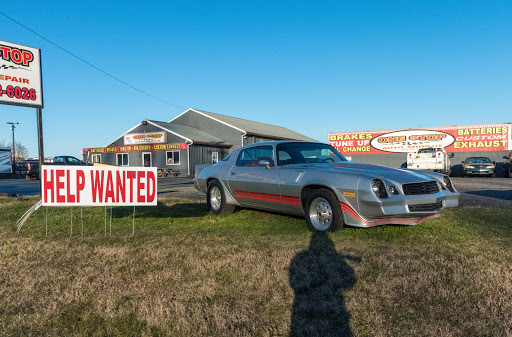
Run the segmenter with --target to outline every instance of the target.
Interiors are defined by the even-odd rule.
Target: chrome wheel
[[[218,187],[217,186],[213,186],[210,191],[210,204],[212,209],[216,211],[219,210],[222,204],[222,196],[220,191]]]
[[[311,203],[309,210],[309,216],[311,223],[316,229],[320,231],[324,231],[328,230],[332,222],[333,218],[333,214],[331,206],[329,202],[325,199],[321,197],[316,197]]]

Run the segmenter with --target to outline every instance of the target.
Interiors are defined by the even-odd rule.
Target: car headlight
[[[377,197],[382,198],[387,198],[388,196],[385,186],[383,181],[379,179],[373,179],[371,183],[371,188]]]
[[[466,168],[475,168],[475,167],[471,165],[467,165]]]
[[[489,168],[493,169],[496,167],[493,165],[489,166],[486,167]]]
[[[443,184],[446,188],[452,192],[455,192],[455,190],[449,177],[448,176],[444,176],[443,179]]]

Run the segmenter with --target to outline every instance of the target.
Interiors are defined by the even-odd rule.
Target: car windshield
[[[474,164],[479,163],[491,163],[490,159],[485,157],[471,157],[466,160],[466,163],[470,163]]]
[[[301,143],[299,142],[295,143],[292,142],[288,143],[277,144],[277,149],[278,165],[282,166],[291,164],[306,163],[336,163],[349,161],[330,145],[319,143]]]

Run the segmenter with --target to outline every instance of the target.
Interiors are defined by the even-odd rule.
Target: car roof
[[[274,146],[279,144],[288,143],[302,143],[306,144],[310,143],[317,144],[323,144],[325,143],[307,141],[295,140],[281,140],[279,141],[269,141],[259,142],[245,145],[241,148],[245,148],[255,146],[270,145]]]

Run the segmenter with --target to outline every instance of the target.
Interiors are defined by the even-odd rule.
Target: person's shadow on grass
[[[346,259],[361,262],[360,257],[344,256],[336,251],[333,243],[325,232],[315,232],[312,237],[309,248],[297,254],[291,261],[289,271],[289,281],[295,295],[292,312],[290,336],[353,336],[349,324],[350,315],[346,309],[343,292],[351,288],[356,283],[356,277],[352,268],[346,263]]]

